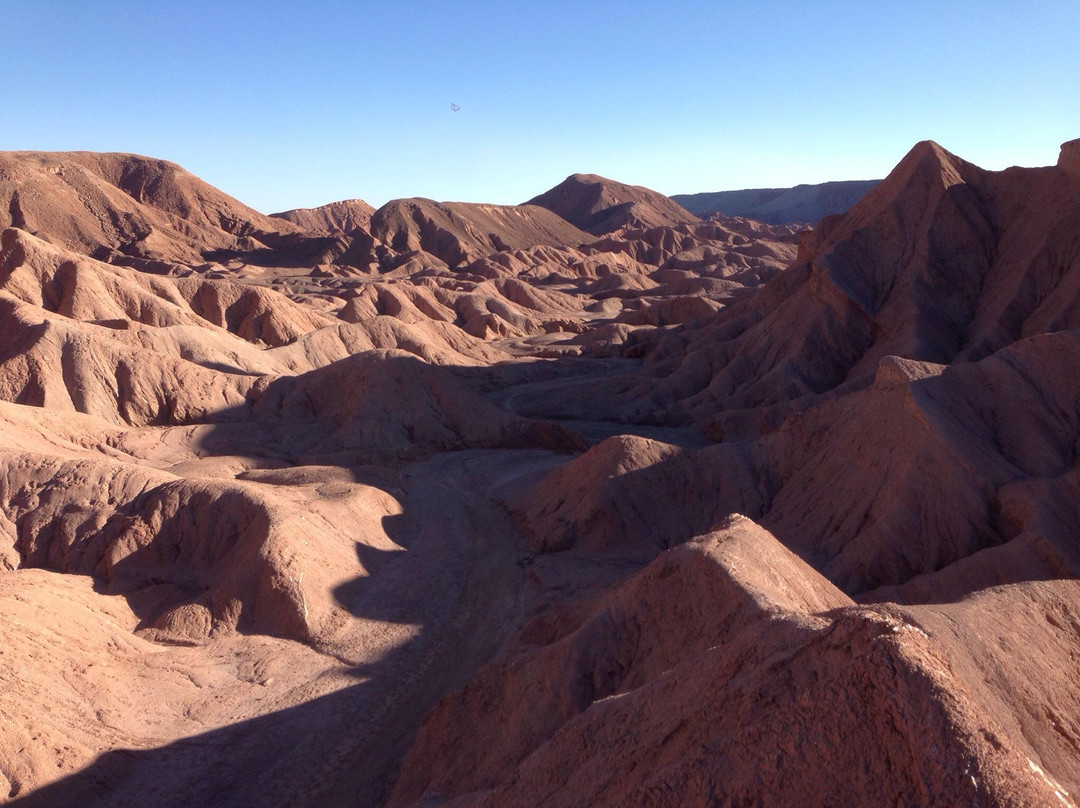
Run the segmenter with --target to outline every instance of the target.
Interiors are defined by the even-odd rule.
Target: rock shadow
[[[212,423],[200,425],[195,447],[197,457],[232,456],[248,460],[256,470],[238,475],[239,481],[267,483],[276,474],[301,474],[319,463],[400,498],[405,512],[383,518],[383,531],[399,549],[384,549],[358,541],[354,549],[365,573],[335,587],[333,597],[354,619],[414,626],[413,636],[369,662],[343,664],[343,671],[363,680],[299,704],[152,748],[109,750],[80,771],[25,794],[13,793],[13,806],[158,806],[379,805],[384,801],[395,772],[426,714],[442,695],[464,685],[475,668],[494,655],[505,638],[500,629],[525,571],[518,564],[524,545],[503,508],[462,479],[468,466],[504,451],[579,451],[581,444],[565,441],[566,431],[534,429],[535,419],[514,417],[529,428],[512,428],[484,449],[438,443],[401,450],[390,441],[367,449],[370,430],[348,433],[358,441],[335,452],[317,452],[313,446],[349,420],[314,410],[300,417],[264,411],[256,403],[215,413]],[[125,595],[146,629],[177,606],[201,605],[215,616],[226,599],[202,573],[216,570],[228,585],[251,572],[250,563],[266,530],[266,514],[235,490],[216,491],[230,481],[180,480],[150,490],[118,509],[102,532],[115,538],[137,522],[151,524],[145,515],[186,485],[206,485],[209,510],[197,519],[182,501],[159,523],[151,540],[114,565],[111,581],[99,580],[99,588]],[[480,395],[536,373],[524,363],[493,375],[477,368],[434,369],[457,377]],[[294,626],[250,604],[238,615],[236,632],[295,638]],[[264,394],[282,400],[295,391],[296,378],[274,380]],[[454,553],[426,552],[443,541],[460,541]],[[383,362],[415,370],[416,360],[384,357]],[[560,364],[546,373],[576,373],[569,364]],[[192,568],[185,556],[199,555],[199,569]],[[466,541],[472,533],[482,538],[474,547]],[[388,429],[397,430],[390,413]]]

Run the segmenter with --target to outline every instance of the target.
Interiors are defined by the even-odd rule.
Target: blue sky
[[[160,2],[0,0],[6,35],[0,54],[0,149],[129,151],[170,159],[263,212],[360,196],[377,205],[398,196],[516,204],[579,172],[597,173],[671,194],[881,177],[919,140],[930,139],[985,168],[1054,163],[1060,142],[1080,137],[1080,83],[1077,79],[1080,5],[1073,2],[667,2],[321,2]]]

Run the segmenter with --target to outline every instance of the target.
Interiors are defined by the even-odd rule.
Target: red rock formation
[[[134,155],[81,152],[52,153],[36,152],[9,152],[0,154],[0,225],[17,227],[47,237],[58,244],[87,254],[103,248],[135,256],[167,261],[199,261],[204,250],[236,248],[241,238],[257,239],[263,232],[298,232],[292,224],[264,216],[169,162]]]
[[[349,234],[356,230],[367,228],[376,209],[361,199],[339,201],[313,208],[302,208],[271,214],[271,218],[278,218],[291,222],[307,232],[330,235],[341,234]]]
[[[460,266],[495,251],[523,249],[539,245],[577,245],[590,238],[550,211],[534,206],[503,206],[462,203],[438,203],[424,199],[393,200],[373,214],[370,225],[372,233],[385,244],[398,252],[422,250],[437,256],[451,266]]]
[[[662,555],[643,571],[563,620],[526,625],[512,652],[482,671],[465,690],[444,700],[429,717],[407,759],[389,804],[408,805],[423,795],[453,805],[589,804],[594,805],[803,804],[1052,804],[1056,793],[1074,785],[1061,766],[1052,774],[1030,768],[1032,742],[1007,730],[1026,710],[1003,700],[982,703],[966,691],[972,647],[946,634],[943,645],[934,641],[948,618],[936,617],[932,635],[922,627],[921,612],[858,607],[751,521],[737,517],[717,531]],[[1076,647],[1076,635],[1061,634],[1046,650],[1047,658],[1060,659]],[[1005,669],[1007,656],[998,649],[979,663],[987,674]],[[1043,734],[1037,743],[1063,753],[1068,745]],[[978,605],[972,611],[992,616],[994,605]]]
[[[786,415],[827,394],[837,394],[870,384],[882,359],[889,355],[939,363],[980,359],[1024,336],[1076,326],[1079,247],[1071,236],[1080,221],[1080,190],[1064,171],[1054,168],[985,172],[930,143],[918,144],[890,175],[844,217],[826,221],[808,238],[793,266],[758,295],[724,309],[707,324],[673,335],[654,351],[650,379],[630,396],[641,399],[647,388],[652,408],[658,403],[683,411],[715,434],[736,437],[775,427]]]
[[[393,202],[362,226],[363,207],[347,203],[269,220],[167,163],[120,155],[9,153],[0,160],[0,182],[12,224],[0,239],[0,796],[29,804],[549,805],[1072,805],[1080,788],[1080,590],[1080,376],[1080,192],[1073,141],[1055,167],[987,172],[925,142],[855,208],[808,233],[739,219],[687,220],[658,195],[594,178],[570,178],[548,208]]]
[[[698,218],[667,197],[643,187],[626,185],[592,174],[574,174],[550,190],[528,201],[525,205],[536,205],[549,209],[579,228],[595,235],[610,233],[625,227],[640,229],[697,222]]]

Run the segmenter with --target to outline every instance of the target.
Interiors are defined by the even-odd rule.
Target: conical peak
[[[933,141],[926,140],[916,144],[872,193],[875,199],[894,199],[904,195],[912,187],[925,187],[937,184],[947,187],[966,181],[964,174],[971,166]]]
[[[929,173],[933,175],[941,175],[950,185],[955,181],[962,181],[958,170],[966,163],[961,159],[933,141],[927,140],[918,143],[912,148],[898,166],[897,170],[905,168],[913,174],[918,173]]]

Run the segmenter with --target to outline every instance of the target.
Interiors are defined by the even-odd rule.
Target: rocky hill
[[[574,174],[552,189],[530,200],[526,204],[547,208],[578,227],[595,235],[602,235],[624,228],[647,228],[659,226],[674,226],[698,221],[696,216],[661,194],[639,186],[630,186],[592,174]]]
[[[356,230],[367,228],[376,209],[361,199],[339,201],[313,208],[295,209],[283,212],[271,214],[272,217],[288,221],[309,232],[328,235],[349,234]]]

